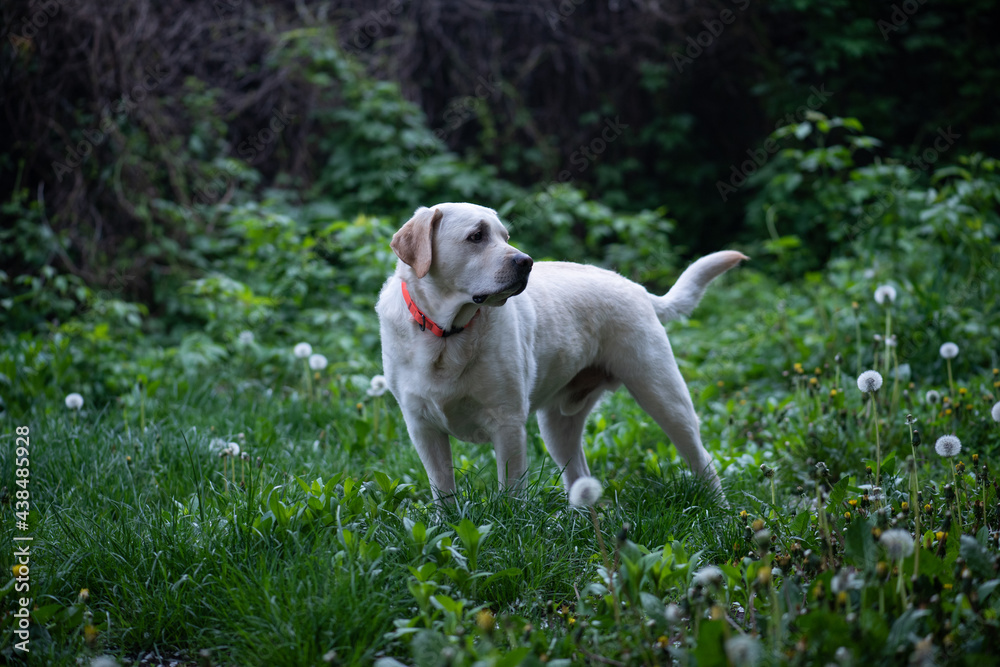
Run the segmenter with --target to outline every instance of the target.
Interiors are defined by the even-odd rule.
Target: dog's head
[[[470,302],[491,306],[502,306],[509,297],[519,294],[526,288],[533,261],[530,257],[508,244],[509,234],[493,209],[467,203],[443,203],[430,208],[420,207],[393,237],[391,247],[400,260],[410,268],[416,280],[429,279],[437,289],[456,295],[466,295]]]

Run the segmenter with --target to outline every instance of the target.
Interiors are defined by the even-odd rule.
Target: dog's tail
[[[683,315],[690,315],[703,296],[706,288],[712,280],[748,257],[738,251],[719,251],[701,258],[688,266],[665,296],[650,295],[658,317],[664,324]]]

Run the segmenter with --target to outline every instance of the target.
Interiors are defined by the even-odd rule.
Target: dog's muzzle
[[[531,257],[524,253],[517,252],[510,260],[509,269],[509,273],[513,273],[513,279],[508,282],[503,288],[492,294],[473,295],[473,301],[479,305],[491,297],[503,295],[504,300],[512,296],[515,296],[523,292],[526,288],[529,275],[533,265],[533,261]]]

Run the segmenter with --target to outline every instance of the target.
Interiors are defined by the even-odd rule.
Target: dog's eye
[[[468,236],[467,240],[474,243],[480,243],[483,239],[483,231],[478,231]]]

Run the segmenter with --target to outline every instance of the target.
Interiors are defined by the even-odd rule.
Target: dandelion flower
[[[999,401],[993,405],[990,413],[994,421],[1000,422],[1000,401]]]
[[[859,390],[865,393],[875,392],[882,386],[883,380],[882,375],[876,371],[872,370],[867,370],[858,377],[857,383]]]
[[[371,378],[369,390],[367,390],[367,394],[372,397],[379,397],[384,394],[388,387],[386,378],[382,375],[376,375]]]
[[[725,641],[724,647],[726,655],[729,660],[730,664],[751,667],[758,664],[761,656],[761,651],[760,642],[752,636],[744,634],[739,634]]]
[[[933,405],[939,403],[941,399],[941,396],[939,392],[935,390],[928,390],[925,395],[925,401],[929,404]]]
[[[723,573],[721,569],[714,565],[710,565],[702,568],[694,574],[693,581],[695,584],[703,586],[718,585],[722,583],[723,579]]]
[[[483,609],[475,614],[476,623],[481,630],[485,632],[491,631],[495,626],[495,618],[492,612],[488,609]]]
[[[84,400],[81,394],[73,392],[66,396],[65,401],[66,408],[78,410],[82,408]]]
[[[569,492],[569,501],[571,505],[578,506],[592,506],[599,500],[603,492],[600,482],[593,477],[589,476],[578,478],[572,485]]]
[[[247,345],[254,343],[254,334],[250,331],[246,330],[241,332],[238,336],[238,341],[240,344]]]
[[[894,302],[896,298],[896,292],[895,288],[889,285],[881,285],[875,290],[874,297],[875,301],[880,305],[884,305],[888,299],[889,304]]]
[[[309,357],[312,353],[312,349],[310,344],[303,342],[298,344],[294,348],[294,355],[298,358],[304,359]]]
[[[326,368],[328,364],[327,358],[324,355],[316,353],[318,354],[312,354],[308,359],[308,363],[310,368],[315,371],[320,371]]]
[[[941,357],[945,359],[951,359],[956,357],[959,352],[959,347],[954,342],[946,342],[940,346],[939,352]]]
[[[911,555],[914,550],[914,541],[908,531],[900,529],[892,529],[884,531],[879,540],[881,544],[885,547],[890,560],[896,561],[901,560]]]
[[[960,440],[955,435],[946,435],[938,438],[935,444],[935,450],[938,455],[948,458],[956,456],[960,452],[962,448]]]

